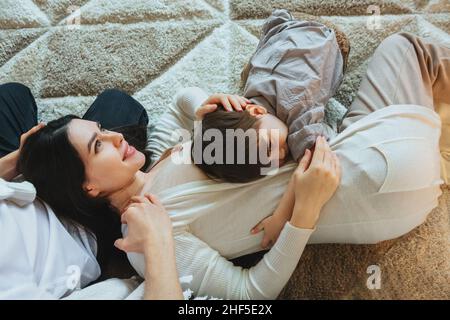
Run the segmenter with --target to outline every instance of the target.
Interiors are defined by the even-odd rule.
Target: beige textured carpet
[[[0,82],[17,81],[27,84],[38,99],[39,117],[45,121],[70,112],[81,115],[99,92],[106,88],[117,87],[129,92],[145,106],[153,123],[170,103],[175,92],[181,87],[193,85],[203,87],[210,91],[239,92],[239,75],[244,64],[254,50],[257,43],[257,34],[264,18],[268,16],[273,8],[286,8],[292,11],[318,15],[338,25],[350,38],[352,49],[345,81],[328,110],[329,123],[335,122],[350,103],[358,87],[369,58],[378,44],[390,34],[401,31],[409,31],[450,45],[450,0],[353,0],[349,1],[329,0],[150,0],[0,0]],[[299,299],[305,298],[374,299],[450,298],[450,191],[445,189],[439,205],[430,215],[426,223],[402,238],[373,246],[317,245],[308,247],[295,273],[280,298]],[[366,285],[368,265],[379,265],[381,272],[381,289],[369,290]],[[377,4],[380,14],[379,21],[369,17],[368,7]],[[80,6],[81,18],[77,14],[72,6]],[[75,21],[76,25],[68,26],[67,21]]]

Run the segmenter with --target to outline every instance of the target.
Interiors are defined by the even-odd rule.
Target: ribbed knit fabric
[[[154,182],[146,191],[157,195],[171,216],[175,234],[178,269],[181,276],[194,275],[190,286],[196,296],[213,296],[219,298],[252,299],[275,298],[290,276],[301,254],[306,243],[375,243],[403,235],[422,223],[433,208],[437,206],[440,191],[439,148],[440,120],[438,115],[428,108],[411,105],[397,105],[378,110],[350,126],[329,143],[341,161],[342,171],[341,183],[335,194],[324,207],[314,233],[286,225],[277,243],[258,265],[245,271],[226,260],[261,250],[262,233],[255,235],[250,234],[251,228],[274,211],[296,166],[292,162],[280,168],[277,174],[246,184],[222,183],[204,179],[196,166],[185,164],[179,165],[169,160],[155,168],[152,174]],[[150,138],[150,147],[155,150],[155,155],[171,146],[171,134],[178,128],[191,129],[194,121],[194,110],[207,98],[205,93],[197,88],[183,91],[176,99],[177,103],[163,116],[160,126],[156,127]],[[130,261],[140,274],[144,274],[144,263],[142,255],[130,255]],[[188,141],[183,150],[191,150]]]
[[[226,299],[275,299],[289,279],[299,260],[311,234],[314,230],[297,228],[287,222],[275,244],[257,265],[249,269],[245,269],[234,265],[207,244],[188,232],[181,233],[175,237],[176,245],[176,256],[178,271],[180,277],[192,275],[193,279],[188,287],[183,286],[184,291],[188,288],[193,290],[195,296],[209,296]],[[142,277],[145,271],[142,255],[129,254],[130,262]]]

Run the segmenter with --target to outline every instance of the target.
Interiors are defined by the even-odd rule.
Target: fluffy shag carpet
[[[171,102],[176,90],[188,86],[200,86],[211,92],[240,92],[240,71],[256,47],[260,27],[273,8],[286,8],[292,11],[316,15],[335,24],[348,35],[351,45],[348,67],[344,82],[327,110],[327,120],[334,125],[352,101],[370,57],[379,43],[389,35],[401,31],[409,31],[450,46],[450,4],[448,0],[258,0],[0,0],[0,83],[15,81],[28,85],[37,98],[40,120],[47,121],[67,113],[82,114],[101,91],[107,88],[119,88],[131,94],[144,105],[153,124]],[[450,190],[444,186],[440,206],[433,211],[425,223],[401,238],[374,245],[314,245],[308,246],[293,276],[280,296],[284,299],[385,299],[450,298]],[[369,289],[366,284],[369,265],[378,265],[381,271],[381,289]]]

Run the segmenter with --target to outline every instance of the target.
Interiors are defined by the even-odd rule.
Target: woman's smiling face
[[[86,179],[84,187],[87,192],[92,196],[107,195],[120,190],[133,182],[136,174],[145,162],[145,156],[127,143],[122,134],[113,131],[109,131],[101,128],[100,124],[96,122],[78,119],[74,119],[69,123],[68,130],[69,140],[75,148],[84,164]]]

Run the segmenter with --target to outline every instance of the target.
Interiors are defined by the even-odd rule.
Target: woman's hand
[[[125,238],[116,240],[115,246],[121,250],[127,252],[145,253],[150,252],[157,254],[173,244],[172,229],[171,221],[163,206],[155,196],[146,194],[144,197],[140,196],[136,196],[131,199],[131,204],[125,210],[121,217],[122,223],[128,224],[128,234]]]
[[[332,196],[339,185],[341,174],[340,162],[336,154],[332,152],[326,140],[322,137],[318,137],[315,144],[314,156],[309,149],[305,153],[293,175],[295,195],[295,203],[293,215],[291,221],[295,226],[303,228],[312,229],[314,228],[318,220],[320,212],[323,206]]]
[[[284,217],[275,213],[264,219],[255,226],[251,231],[252,235],[258,233],[264,230],[264,234],[263,239],[260,246],[264,249],[267,249],[275,243],[279,236],[287,221]]]
[[[196,116],[198,120],[202,120],[205,115],[209,113],[214,112],[217,108],[219,103],[228,111],[243,111],[247,105],[247,104],[251,103],[249,99],[236,95],[227,94],[223,94],[217,93],[219,94],[214,94],[209,97],[201,106],[196,112]]]

